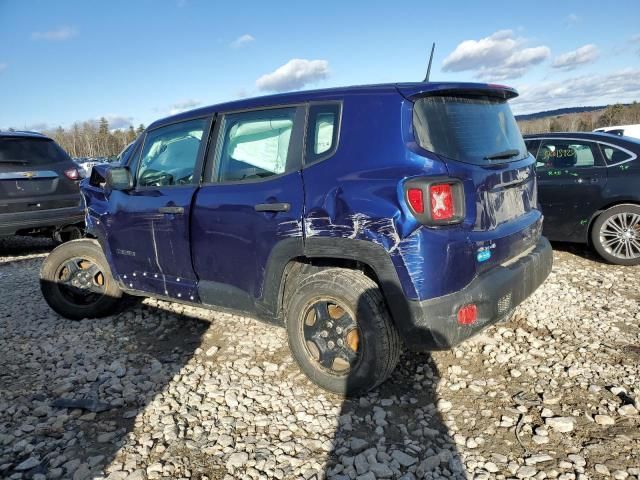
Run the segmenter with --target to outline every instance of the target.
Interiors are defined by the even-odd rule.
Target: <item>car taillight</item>
[[[463,184],[460,180],[446,177],[418,177],[407,180],[404,185],[405,199],[413,215],[423,224],[428,226],[449,225],[459,223],[464,220],[465,212]]]
[[[451,219],[455,216],[454,207],[453,194],[451,185],[447,183],[442,184],[433,184],[429,186],[430,206],[432,219],[441,221]]]
[[[458,323],[462,325],[471,325],[477,321],[477,306],[474,304],[469,304],[462,307],[458,310],[457,317]]]
[[[424,204],[423,193],[421,189],[417,188],[410,188],[407,192],[407,198],[410,205],[416,213],[424,213]]]
[[[80,175],[79,171],[75,168],[71,168],[69,169],[64,171],[65,176],[69,179],[72,180],[79,180],[81,176]]]

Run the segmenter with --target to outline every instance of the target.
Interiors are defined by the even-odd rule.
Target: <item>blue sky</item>
[[[517,87],[522,95],[512,103],[516,114],[560,107],[640,100],[640,1],[597,1],[480,2],[431,2],[423,0],[351,2],[325,0],[321,2],[265,1],[216,2],[195,0],[59,1],[0,0],[0,127],[43,129],[106,116],[114,126],[144,123],[186,109],[242,97],[260,95],[276,91],[423,79],[431,41],[438,42],[431,79],[498,82]]]

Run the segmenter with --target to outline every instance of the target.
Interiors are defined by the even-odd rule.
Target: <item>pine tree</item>
[[[145,126],[142,124],[140,124],[137,129],[136,132],[137,135],[141,135],[144,131],[145,130]]]

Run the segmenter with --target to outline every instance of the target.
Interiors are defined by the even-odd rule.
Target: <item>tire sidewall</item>
[[[640,258],[632,259],[622,259],[614,256],[607,252],[600,242],[600,232],[602,227],[607,220],[613,216],[620,213],[629,212],[637,214],[640,214],[640,206],[633,204],[623,204],[611,208],[601,213],[594,222],[591,233],[591,240],[594,248],[599,255],[608,262],[614,264],[626,266],[640,265]]]
[[[372,325],[372,318],[377,315],[387,314],[376,307],[373,299],[359,289],[354,288],[337,275],[329,282],[324,273],[318,273],[304,279],[296,289],[289,302],[286,311],[286,325],[290,349],[299,366],[312,381],[323,388],[342,395],[354,395],[368,390],[377,384],[378,373],[385,367],[380,360],[384,354],[384,340]],[[336,300],[350,312],[354,312],[359,331],[359,361],[347,375],[335,375],[322,368],[310,355],[305,344],[302,328],[304,314],[309,304],[327,298]]]
[[[45,259],[40,271],[40,283],[43,296],[52,309],[64,317],[74,320],[102,317],[112,313],[122,296],[122,292],[113,278],[105,257],[98,243],[88,239],[81,239],[67,242],[54,249]],[[105,295],[92,305],[79,305],[71,302],[61,293],[56,281],[56,274],[62,264],[73,258],[84,258],[96,264],[103,274],[105,283]]]

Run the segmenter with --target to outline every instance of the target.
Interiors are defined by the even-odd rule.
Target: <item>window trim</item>
[[[217,113],[213,130],[211,136],[211,144],[208,150],[204,167],[201,186],[232,185],[250,184],[266,182],[301,170],[303,163],[302,157],[304,152],[301,145],[304,135],[304,129],[306,125],[306,103],[294,103],[292,104],[282,104],[258,107],[229,110]],[[237,114],[259,112],[283,109],[294,109],[293,127],[288,150],[285,171],[281,173],[262,178],[258,178],[239,180],[220,181],[216,178],[220,160],[218,154],[224,143],[224,132],[223,127],[226,116]],[[293,160],[291,167],[287,166]]]
[[[134,179],[134,192],[140,192],[162,189],[169,189],[191,187],[189,188],[198,187],[202,182],[202,175],[204,160],[208,146],[212,126],[213,118],[212,114],[207,114],[187,118],[161,124],[145,131],[143,138],[136,150],[129,165],[135,162],[135,172],[132,172]],[[202,139],[199,146],[193,173],[194,181],[189,184],[180,184],[168,185],[159,187],[155,186],[138,186],[138,177],[140,165],[140,158],[146,145],[147,139],[149,134],[158,130],[164,128],[179,124],[190,122],[197,120],[205,120]]]
[[[607,166],[597,141],[586,139],[563,137],[555,137],[543,138],[541,137],[536,139],[541,141],[538,146],[536,157],[534,159],[536,163],[536,171],[540,170],[544,171],[549,170],[559,170],[571,168],[579,169],[592,168],[606,168]],[[544,144],[549,141],[553,141],[562,142],[573,141],[585,144],[591,144],[590,149],[591,147],[594,159],[594,165],[563,167],[555,167],[537,166],[537,155]]]
[[[595,143],[601,145],[605,145],[620,149],[632,156],[630,158],[621,162],[610,164],[606,162],[606,157],[601,153],[603,162],[605,167],[617,166],[634,160],[639,157],[636,153],[618,145],[600,140],[593,140],[581,138],[571,137],[529,137],[529,139],[546,140],[565,140],[589,142]]]
[[[334,156],[338,149],[340,141],[342,124],[343,102],[342,100],[332,100],[328,101],[322,101],[308,102],[306,110],[305,129],[303,148],[303,168],[313,165]],[[312,107],[318,107],[327,106],[330,105],[334,105],[338,107],[336,122],[337,127],[332,138],[332,145],[330,149],[318,155],[314,155],[312,160],[307,160],[308,152],[308,144],[311,134],[310,116]]]

